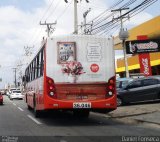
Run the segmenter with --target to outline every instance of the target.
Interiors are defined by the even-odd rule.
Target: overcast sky
[[[66,4],[63,0],[0,0],[0,16],[1,20],[0,25],[0,44],[1,42],[0,51],[0,66],[1,64],[0,72],[0,77],[2,78],[2,82],[0,82],[0,88],[4,87],[4,84],[11,83],[13,84],[14,76],[13,70],[12,68],[16,67],[17,63],[25,65],[27,60],[27,59],[24,55],[24,46],[34,47],[32,50],[33,53],[37,51],[40,46],[41,40],[43,36],[46,37],[46,26],[40,26],[39,23],[40,21],[55,22],[57,19],[57,24],[55,27],[55,31],[53,35],[57,35],[70,34],[73,32],[73,0],[67,0],[70,2]],[[119,0],[110,1],[112,0],[92,0],[87,4],[84,0],[78,4],[79,24],[83,21],[83,12],[91,8],[91,11],[88,15],[88,21],[92,19],[108,8],[114,3]],[[138,15],[129,21],[126,26],[130,28],[134,27],[158,15],[160,10],[159,6],[160,4],[159,0],[154,4]],[[116,58],[122,55],[116,54]],[[118,31],[114,31],[115,35]]]

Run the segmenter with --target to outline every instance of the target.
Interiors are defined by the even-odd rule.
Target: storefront
[[[160,75],[160,53],[150,53],[150,63],[151,65],[152,75]],[[127,58],[128,64],[129,73],[132,74],[136,73],[140,73],[140,67],[138,55],[134,55],[136,56],[132,56]],[[116,73],[120,75],[120,77],[124,77],[125,71],[124,63],[124,59],[119,59],[118,58],[117,63]]]
[[[146,35],[148,38],[149,39],[159,39],[160,41],[160,25],[159,27],[160,20],[160,16],[158,16],[154,18],[134,28],[130,30],[129,31],[129,35],[130,35],[128,40],[137,40],[137,37],[142,35]],[[127,59],[128,63],[128,69],[130,74],[136,74],[140,73],[140,66],[138,54],[134,54],[136,55],[128,55]],[[152,75],[160,75],[160,52],[157,52],[153,53],[149,53],[150,57],[150,63],[151,67]],[[124,58],[119,58],[121,59],[117,59],[116,62],[117,67],[116,68],[116,73],[120,75],[120,77],[124,77],[125,75],[125,69],[124,62]],[[121,42],[118,37],[115,37],[115,50],[122,50],[122,46]]]

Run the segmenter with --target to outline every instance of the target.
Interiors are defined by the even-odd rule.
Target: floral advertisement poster
[[[59,64],[63,64],[69,61],[73,61],[74,60],[75,62],[76,58],[76,43],[74,42],[58,42],[57,45],[58,45],[57,49],[58,47],[57,52],[58,52],[57,57],[57,63]]]
[[[85,73],[83,69],[83,67],[81,63],[76,61],[70,61],[65,64],[62,64],[62,73],[68,75],[69,78],[71,78],[73,79],[69,81],[71,82],[74,82],[75,83],[78,79],[79,76]]]

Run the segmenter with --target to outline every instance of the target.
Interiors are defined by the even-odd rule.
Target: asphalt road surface
[[[44,141],[42,142],[49,141],[53,140],[58,142],[81,141],[91,142],[102,141],[106,141],[115,138],[107,136],[160,136],[160,130],[143,126],[138,124],[127,124],[108,117],[108,118],[101,114],[97,113],[91,113],[88,119],[75,118],[72,113],[68,112],[61,112],[51,113],[44,117],[40,118],[35,118],[33,112],[33,111],[28,110],[26,105],[23,100],[12,100],[14,101],[9,100],[7,96],[4,96],[4,105],[0,106],[0,137],[1,135],[0,141],[11,140],[16,142],[27,141]],[[115,137],[116,138],[121,141],[120,137]],[[53,137],[47,137],[51,135]]]

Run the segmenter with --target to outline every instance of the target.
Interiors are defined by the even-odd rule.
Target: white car
[[[11,94],[10,95],[10,100],[17,99],[23,99],[23,96],[20,90],[13,90]]]

